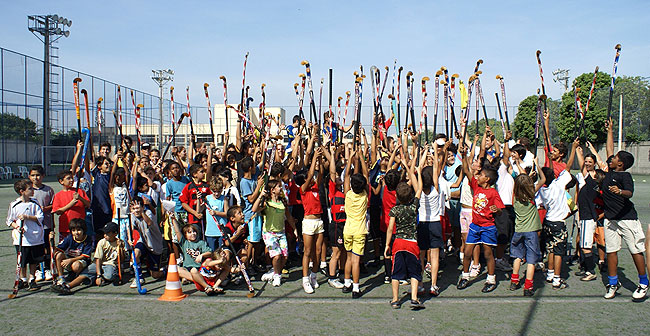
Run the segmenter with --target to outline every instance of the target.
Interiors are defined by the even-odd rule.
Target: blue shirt
[[[456,153],[455,158],[455,160],[453,165],[449,166],[445,164],[444,169],[444,177],[446,181],[453,184],[454,183],[458,180],[458,176],[455,173],[458,166],[461,166],[462,163],[460,158]],[[460,190],[460,186],[455,188],[450,188],[451,193],[452,192]]]
[[[175,211],[178,212],[187,212],[182,208],[182,203],[179,198],[184,188],[190,181],[187,176],[182,176],[179,181],[173,180],[175,179],[170,179],[166,184],[166,195],[176,202]]]
[[[254,193],[254,190],[257,178],[260,172],[258,167],[256,167],[256,171],[254,175],[253,175],[251,179],[246,178],[242,178],[240,182],[240,189],[242,198],[244,205],[244,209],[243,213],[245,218],[245,221],[249,221],[253,214],[252,208],[253,204],[248,200],[248,196]]]
[[[93,212],[101,210],[105,214],[111,215],[112,212],[111,207],[111,202],[109,193],[109,189],[110,175],[101,173],[98,168],[94,168],[92,172],[93,179],[92,190],[93,197],[91,201],[91,209],[93,209]]]
[[[205,235],[211,237],[221,237],[222,233],[219,229],[217,223],[214,219],[215,217],[220,225],[225,226],[227,222],[226,219],[220,216],[211,216],[208,211],[207,216],[206,230]],[[205,200],[209,208],[215,211],[223,212],[224,208],[224,203],[225,197],[222,195],[216,198],[214,194],[206,196]]]
[[[73,258],[77,257],[82,256],[89,261],[93,251],[93,246],[92,239],[87,234],[84,241],[80,242],[75,241],[72,235],[67,235],[64,239],[57,247],[59,249],[65,252],[66,258]]]

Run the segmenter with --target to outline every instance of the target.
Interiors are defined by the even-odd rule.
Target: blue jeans
[[[109,264],[105,264],[100,267],[102,268],[101,273],[103,278],[108,281],[116,281],[118,278],[117,267]],[[88,273],[86,275],[93,283],[97,277],[97,272],[96,265],[93,261],[84,272]]]
[[[206,241],[211,250],[214,251],[217,249],[222,247],[223,245],[223,241],[221,238],[223,237],[220,237],[206,236]]]

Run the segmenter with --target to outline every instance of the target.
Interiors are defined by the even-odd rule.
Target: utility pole
[[[570,69],[558,69],[556,70],[551,73],[555,76],[553,80],[555,82],[559,82],[564,88],[564,92],[567,92],[569,87],[569,78],[570,80],[569,73]]]
[[[47,174],[48,173],[49,159],[47,151],[50,144],[51,127],[50,120],[50,45],[63,36],[68,37],[71,31],[65,29],[71,27],[72,21],[66,18],[55,15],[32,15],[28,16],[28,30],[31,32],[44,43],[43,78],[43,131],[42,164]],[[42,38],[35,33],[41,34],[44,37]],[[58,36],[52,40],[51,36]]]
[[[153,75],[152,78],[159,86],[159,127],[158,148],[160,149],[164,141],[163,138],[163,88],[166,83],[173,80],[174,71],[170,69],[165,70],[152,70]],[[171,120],[172,127],[173,129],[174,120]]]

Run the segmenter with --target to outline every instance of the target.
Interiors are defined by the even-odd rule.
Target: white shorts
[[[592,219],[587,220],[579,220],[580,234],[580,248],[585,249],[591,249],[593,245],[593,241],[595,230],[596,230],[597,222]]]
[[[319,234],[324,232],[324,227],[323,222],[321,219],[317,219],[303,218],[302,223],[302,233],[308,235],[314,235]]]
[[[621,241],[624,239],[631,254],[637,254],[645,252],[645,237],[642,226],[639,220],[607,220],[606,218],[604,223],[605,229],[606,252],[611,253],[618,252],[622,246]]]

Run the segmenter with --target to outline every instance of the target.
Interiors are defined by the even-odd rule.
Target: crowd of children
[[[346,131],[333,123],[322,129],[296,116],[291,125],[282,129],[290,141],[287,145],[259,130],[238,126],[236,140],[230,145],[227,131],[222,149],[210,144],[172,148],[170,159],[161,157],[161,152],[145,143],[134,149],[132,139],[126,136],[115,150],[107,142],[78,162],[84,149],[80,140],[72,167],[56,175],[62,189],[57,193],[43,183],[43,167],[31,167],[28,180],[18,180],[13,187],[20,197],[10,204],[6,225],[12,226],[13,243],[22,255],[19,288],[39,289],[35,280],[52,280],[51,289],[64,296],[80,285],[121,284],[127,272],[133,289],[144,283],[143,268],[155,279],[164,278],[168,257],[176,257],[180,277],[208,295],[223,294],[227,285],[242,283],[242,271],[280,287],[289,264],[302,267],[302,289],[311,294],[319,288],[318,273],[326,274],[328,285],[357,298],[362,297],[360,278],[366,267],[384,267],[384,283],[392,285],[392,308],[400,308],[399,285],[411,283],[411,308],[420,310],[425,276],[430,278],[429,296],[439,296],[438,276],[452,258],[463,268],[456,286],[459,291],[471,285],[483,271],[487,273],[482,292],[487,293],[497,289],[496,271],[504,272],[510,280],[509,290],[517,291],[523,285],[523,296],[535,295],[534,272],[541,269],[554,290],[568,287],[562,268],[571,239],[566,222],[572,218],[577,225],[576,254],[581,266],[577,274],[583,282],[596,280],[596,265],[607,274],[606,299],[614,298],[621,285],[618,279],[617,256],[624,240],[638,272],[639,284],[631,296],[643,300],[649,287],[644,255],[648,242],[632,201],[634,185],[628,170],[635,158],[625,150],[614,154],[612,127],[607,125],[607,161],[602,161],[590,143],[588,155],[577,139],[569,148],[561,143],[546,147],[544,165],[528,149],[528,138],[512,139],[509,130],[500,144],[489,129],[469,142],[462,128],[452,140],[442,133],[429,141],[405,128],[400,136],[387,136],[383,124],[373,128],[369,140],[362,128],[350,144],[341,140]],[[570,171],[576,157],[580,167],[576,177]]]

